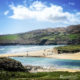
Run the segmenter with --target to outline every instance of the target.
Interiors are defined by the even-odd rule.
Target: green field
[[[20,72],[12,72],[4,71],[0,71],[0,80],[80,80],[80,72],[70,73],[72,72],[46,72],[34,73]]]
[[[4,39],[9,40],[16,40],[20,37],[17,35],[3,35],[5,36],[0,36],[0,40],[6,40]]]

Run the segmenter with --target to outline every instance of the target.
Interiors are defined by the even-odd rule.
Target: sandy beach
[[[19,53],[12,53],[4,54],[0,54],[0,57],[44,57],[49,58],[62,59],[69,59],[76,60],[80,60],[80,52],[72,54],[73,53],[67,53],[69,54],[65,53],[63,54],[59,54],[56,52],[58,51],[52,48],[50,49],[48,49],[36,51],[27,52]],[[37,69],[36,73],[37,72],[46,72],[59,71],[65,71],[72,72],[76,72],[80,71],[80,70],[70,69],[60,69],[52,68],[48,69],[44,68],[43,70],[42,68],[40,69],[41,68]],[[35,72],[34,68],[31,72]]]
[[[27,52],[17,53],[12,53],[4,54],[0,54],[0,57],[46,57],[50,58],[63,59],[69,59],[76,60],[80,60],[80,52],[76,53],[72,54],[74,53],[67,53],[59,54],[56,52],[58,51],[52,48],[51,49],[47,49],[36,51]]]
[[[79,68],[78,70],[74,69],[69,69],[67,68],[63,69],[65,68],[61,69],[58,69],[54,68],[50,69],[52,68],[48,69],[44,68],[45,69],[39,69],[35,72],[51,72],[60,71],[67,72],[65,71],[70,72],[80,72]],[[32,71],[30,72],[34,72],[36,71]]]

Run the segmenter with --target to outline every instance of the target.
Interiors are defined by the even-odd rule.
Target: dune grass
[[[65,46],[57,47],[55,48],[57,49],[59,53],[71,53],[80,52],[80,45],[69,45]]]
[[[4,71],[0,71],[0,80],[80,80],[80,72],[70,73],[72,72],[45,72],[35,73],[21,72],[12,72]]]

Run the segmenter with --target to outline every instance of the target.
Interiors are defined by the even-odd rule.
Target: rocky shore
[[[50,72],[61,71],[66,72],[64,71],[71,72],[80,72],[80,69],[74,69],[64,68],[60,68],[50,67],[46,67],[36,66],[28,65],[24,67],[26,68],[25,69],[29,71],[31,73],[44,72]]]
[[[0,58],[0,70],[14,71],[20,71],[33,73],[42,72],[50,72],[61,71],[66,72],[64,71],[71,72],[80,72],[80,69],[76,69],[64,68],[57,68],[53,66],[46,67],[48,66],[45,67],[39,66],[27,65],[25,66],[20,63],[20,62],[10,58]]]

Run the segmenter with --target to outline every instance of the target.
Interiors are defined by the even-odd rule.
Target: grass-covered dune
[[[0,71],[0,80],[80,80],[80,72],[73,72],[75,73],[67,72],[45,72],[35,73],[21,72],[14,72],[4,71]]]
[[[57,49],[59,54],[62,53],[73,53],[80,52],[80,45],[68,45],[66,46],[56,47],[56,49]]]

